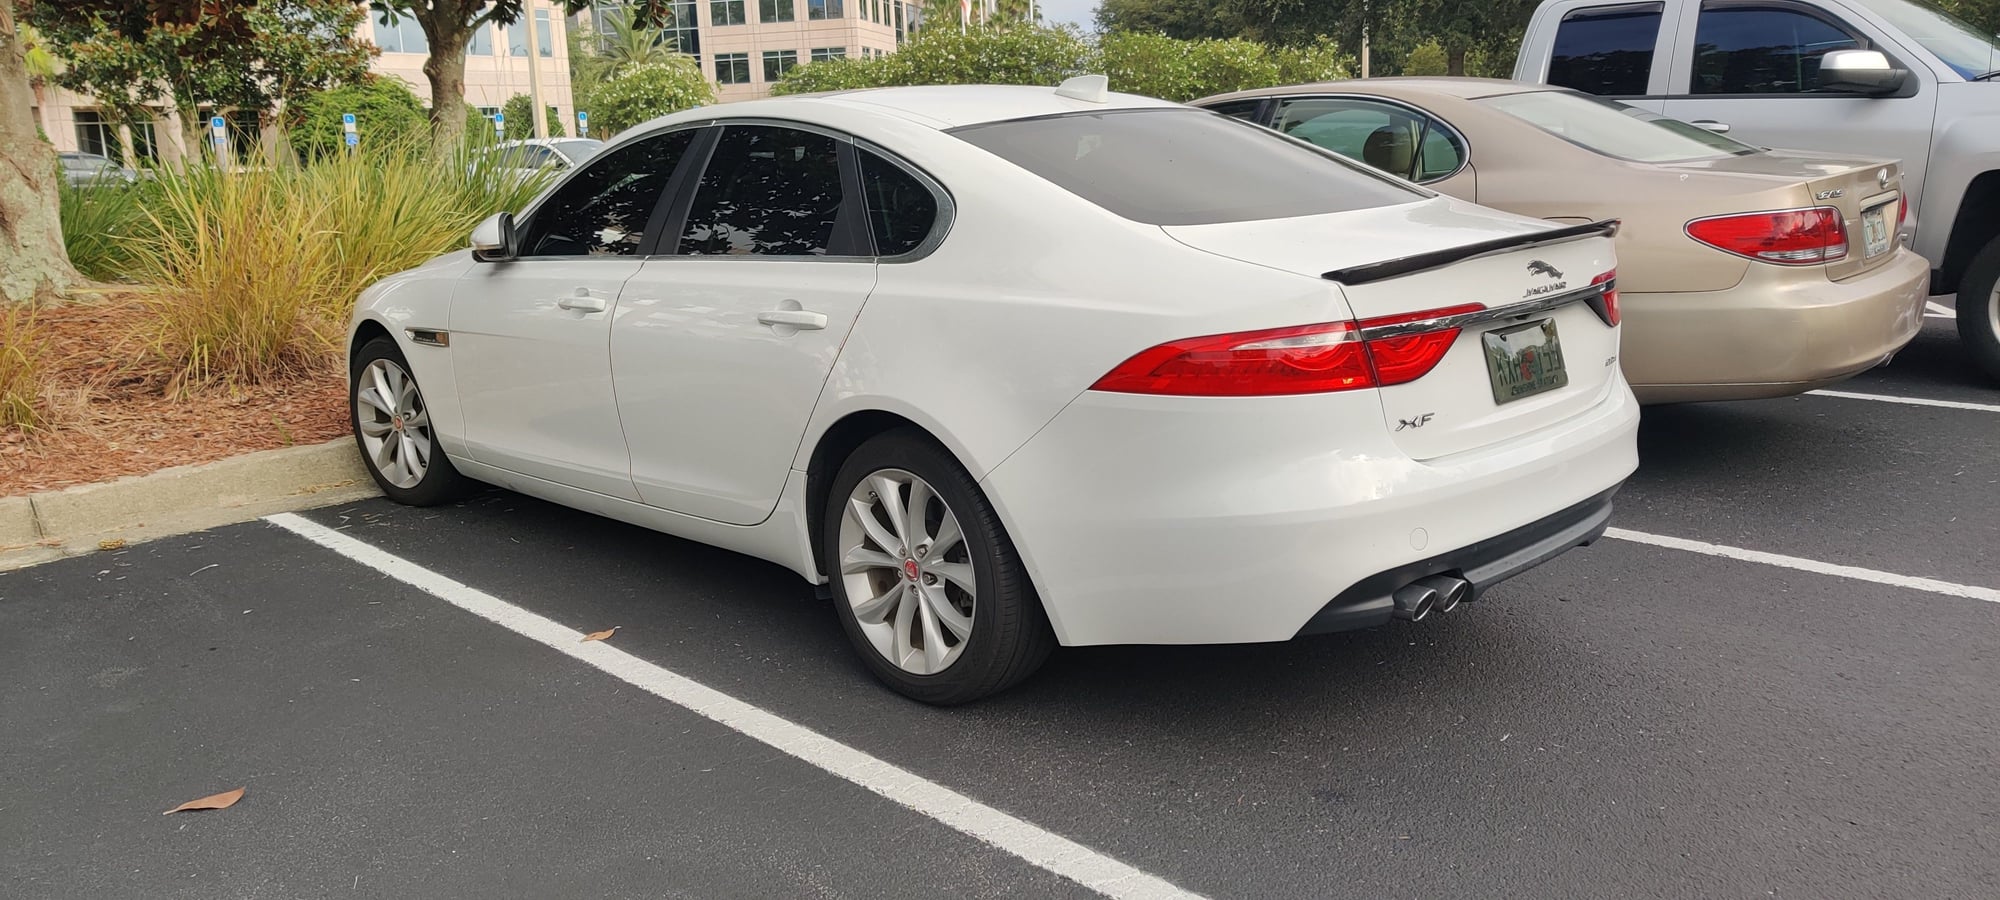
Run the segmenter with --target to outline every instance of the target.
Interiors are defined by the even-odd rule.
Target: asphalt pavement
[[[1274,646],[1066,649],[1022,687],[968,708],[926,709],[878,688],[853,657],[828,605],[777,567],[498,491],[429,511],[371,501],[308,513],[307,519],[578,633],[620,626],[610,643],[643,668],[661,667],[1190,892],[1217,897],[1980,897],[2000,886],[1999,603],[1936,589],[2000,590],[2000,395],[1964,363],[1947,319],[1934,319],[1894,364],[1837,387],[1836,392],[1992,406],[1943,408],[1835,395],[1648,409],[1639,472],[1618,499],[1617,529],[1793,557],[1793,567],[1612,539],[1570,553],[1448,616]],[[795,755],[272,524],[254,522],[0,575],[0,895],[28,897],[786,897],[1091,896],[1080,884]],[[160,816],[179,802],[243,785],[246,799],[229,810]],[[1930,581],[1911,587],[1857,578],[1837,565]]]

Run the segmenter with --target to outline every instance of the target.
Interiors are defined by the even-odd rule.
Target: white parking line
[[[1933,301],[1926,301],[1926,316],[1938,318],[1955,319],[1956,315],[1954,309],[1942,305]]]
[[[288,513],[269,516],[266,520],[332,551],[601,670],[639,688],[696,713],[1101,894],[1112,898],[1199,898],[1173,884],[797,724],[601,642],[581,642],[582,633],[302,517]]]
[[[1604,533],[1609,537],[1621,540],[1839,577],[1957,597],[2000,603],[2000,590],[1904,575],[1692,540],[1633,531],[1620,528],[1610,528]]]
[[[1952,401],[1828,390],[1817,390],[1808,392],[1812,395],[1848,399],[1894,403],[1907,405],[1993,412],[2000,412],[2000,405],[1976,403],[1963,401]]]

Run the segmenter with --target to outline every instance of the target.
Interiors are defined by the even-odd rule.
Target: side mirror
[[[1902,88],[1908,76],[1907,71],[1893,67],[1886,55],[1878,51],[1866,50],[1838,50],[1825,53],[1820,62],[1820,87],[1829,89],[1850,91],[1871,95],[1881,95],[1894,93]]]
[[[512,260],[517,254],[516,232],[512,212],[500,212],[480,222],[471,233],[470,243],[476,259],[488,262]]]

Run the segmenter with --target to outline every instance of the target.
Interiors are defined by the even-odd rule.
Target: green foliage
[[[1103,0],[1096,12],[1095,21],[1099,31],[1108,34],[1120,32],[1153,33],[1184,40],[1243,37],[1249,29],[1231,0]]]
[[[509,139],[522,139],[535,137],[532,117],[533,101],[529,95],[517,94],[509,98],[503,106],[505,137]],[[545,109],[548,137],[566,136],[561,117],[554,108]]]
[[[156,191],[151,182],[132,184],[110,182],[87,186],[72,186],[67,179],[59,179],[59,218],[68,255],[75,268],[86,277],[100,281],[128,280],[132,275],[135,260],[134,241],[146,222],[144,207],[146,198]]]
[[[354,113],[361,140],[370,144],[385,141],[400,142],[424,131],[429,120],[419,99],[405,83],[393,77],[370,77],[360,84],[337,88],[314,96],[304,104],[300,124],[289,133],[294,148],[304,155],[317,156],[342,152],[345,146],[342,115]]]
[[[1352,61],[1329,41],[1293,48],[1274,48],[1242,39],[1179,40],[1165,35],[1123,31],[1105,34],[1095,45],[1067,29],[1018,27],[1008,29],[928,30],[886,58],[819,61],[792,69],[773,91],[782,94],[903,85],[971,83],[1054,85],[1074,75],[1090,72],[1105,74],[1114,90],[1184,101],[1233,90],[1350,77]]]
[[[0,304],[0,434],[12,429],[31,434],[44,424],[42,378],[44,344],[35,325],[33,310],[24,304]]]
[[[1936,5],[1988,35],[2000,34],[2000,0],[1936,0]]]
[[[67,68],[53,79],[66,88],[91,93],[114,118],[129,121],[147,118],[147,105],[166,97],[190,120],[198,106],[263,110],[282,104],[289,107],[328,87],[355,82],[364,76],[372,50],[354,37],[364,15],[352,0],[209,0],[202,2],[111,3],[100,0],[35,4],[29,7],[30,18],[62,52]]]
[[[712,88],[692,59],[677,55],[667,62],[637,65],[589,89],[586,107],[579,101],[580,108],[586,108],[589,113],[593,129],[605,134],[614,134],[659,116],[715,102]]]
[[[1401,74],[1412,76],[1441,76],[1447,74],[1448,61],[1445,49],[1437,41],[1433,40],[1419,45],[1404,56],[1401,65]]]

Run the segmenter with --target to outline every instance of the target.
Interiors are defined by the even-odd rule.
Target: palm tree
[[[48,82],[65,72],[66,65],[55,53],[44,36],[32,25],[20,24],[17,33],[23,45],[25,66],[34,95],[37,117],[36,123],[45,136],[46,97],[45,93]]]

